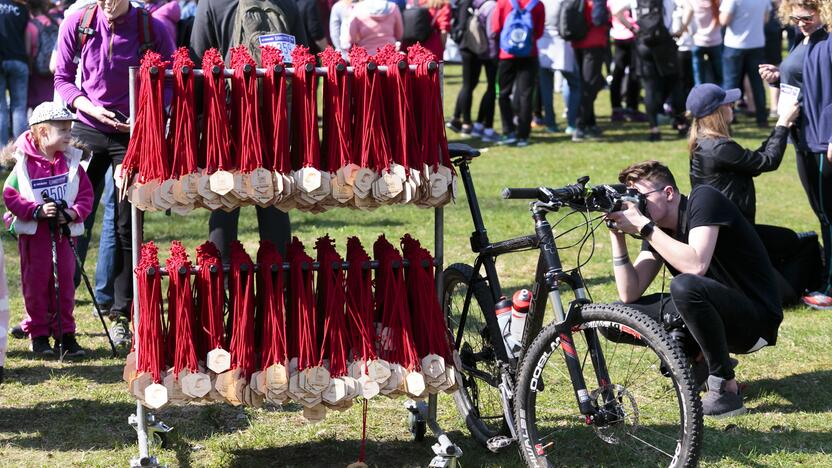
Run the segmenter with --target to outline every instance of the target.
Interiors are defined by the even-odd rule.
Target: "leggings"
[[[458,95],[454,112],[452,117],[457,120],[461,118],[463,124],[472,124],[471,111],[473,100],[473,92],[479,83],[481,69],[485,69],[487,83],[485,92],[481,100],[476,122],[483,124],[484,128],[492,128],[495,113],[496,93],[497,61],[493,59],[484,59],[462,48],[460,52],[462,60],[462,73],[463,83]]]
[[[637,74],[635,44],[635,40],[622,41],[614,40],[615,51],[613,56],[612,81],[610,85],[610,98],[613,109],[623,108],[622,103],[623,91],[626,91],[626,105],[627,109],[638,110],[640,87]]]
[[[662,315],[678,313],[687,327],[691,336],[702,352],[708,365],[709,373],[727,380],[734,379],[734,372],[729,359],[730,352],[742,354],[755,350],[761,337],[768,341],[772,328],[776,332],[779,322],[760,306],[755,304],[743,294],[710,278],[691,274],[680,274],[671,280],[669,297],[665,294],[654,294],[646,296],[635,302],[627,305],[662,323]],[[689,355],[694,355],[690,351],[690,347],[685,346]],[[766,344],[775,344],[773,340]]]
[[[817,153],[807,152],[796,149],[797,170],[811,207],[817,216],[820,223],[823,246],[824,272],[821,285],[821,290],[828,295],[831,291],[832,279],[832,222],[832,186],[832,165],[826,159],[825,153]]]

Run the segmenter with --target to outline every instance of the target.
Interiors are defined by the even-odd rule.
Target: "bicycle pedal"
[[[506,436],[501,435],[493,437],[487,441],[487,448],[494,453],[498,453],[502,450],[510,446],[515,441],[511,438]]]

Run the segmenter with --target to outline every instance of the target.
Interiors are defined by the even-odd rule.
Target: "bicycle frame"
[[[454,346],[459,349],[462,339],[462,333],[475,288],[476,282],[485,281],[495,304],[503,294],[496,268],[496,259],[501,255],[523,250],[536,249],[540,251],[536,271],[531,302],[522,338],[520,355],[516,357],[509,354],[505,346],[494,310],[484,312],[485,318],[497,359],[501,363],[502,373],[501,383],[474,369],[466,369],[500,388],[504,401],[504,412],[512,437],[516,439],[516,432],[511,415],[510,406],[518,363],[522,361],[523,353],[542,329],[548,299],[552,304],[559,336],[560,344],[581,414],[586,416],[588,423],[594,421],[598,412],[592,404],[572,337],[573,317],[578,317],[583,306],[590,303],[583,279],[577,271],[564,272],[557,248],[552,228],[545,216],[552,211],[540,202],[532,203],[532,216],[535,222],[535,234],[510,239],[493,243],[489,240],[477,199],[467,158],[463,158],[453,161],[458,167],[474,225],[470,240],[472,249],[477,255],[473,268],[472,285],[467,289]],[[605,361],[594,330],[585,330],[585,335],[598,385],[605,388],[610,382]],[[559,287],[561,283],[567,284],[575,294],[575,299],[569,302],[569,310],[565,312]],[[604,398],[606,403],[614,397],[611,391],[604,391]],[[479,278],[482,268],[486,271],[484,277]]]

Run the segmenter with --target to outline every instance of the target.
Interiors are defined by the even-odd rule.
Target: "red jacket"
[[[532,50],[530,56],[535,57],[538,55],[537,44],[537,40],[543,35],[545,18],[545,8],[542,2],[538,2],[531,11],[533,24],[533,35]],[[494,32],[499,43],[499,37],[507,17],[513,8],[510,0],[498,0],[492,18],[492,32]],[[511,59],[516,57],[500,49],[499,54],[499,59]],[[517,0],[520,7],[524,7],[529,4],[531,0]]]
[[[586,37],[580,40],[571,42],[573,48],[580,49],[607,47],[609,40],[610,23],[609,22],[598,27],[592,23],[592,16],[593,2],[590,0],[585,0],[585,7],[584,14],[586,22],[589,27]]]

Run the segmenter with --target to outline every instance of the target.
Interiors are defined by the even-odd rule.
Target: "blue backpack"
[[[511,0],[512,10],[507,16],[500,35],[500,48],[504,51],[516,57],[526,57],[530,56],[532,51],[534,38],[533,29],[532,10],[540,0],[531,0],[525,8],[520,8],[517,0]]]

